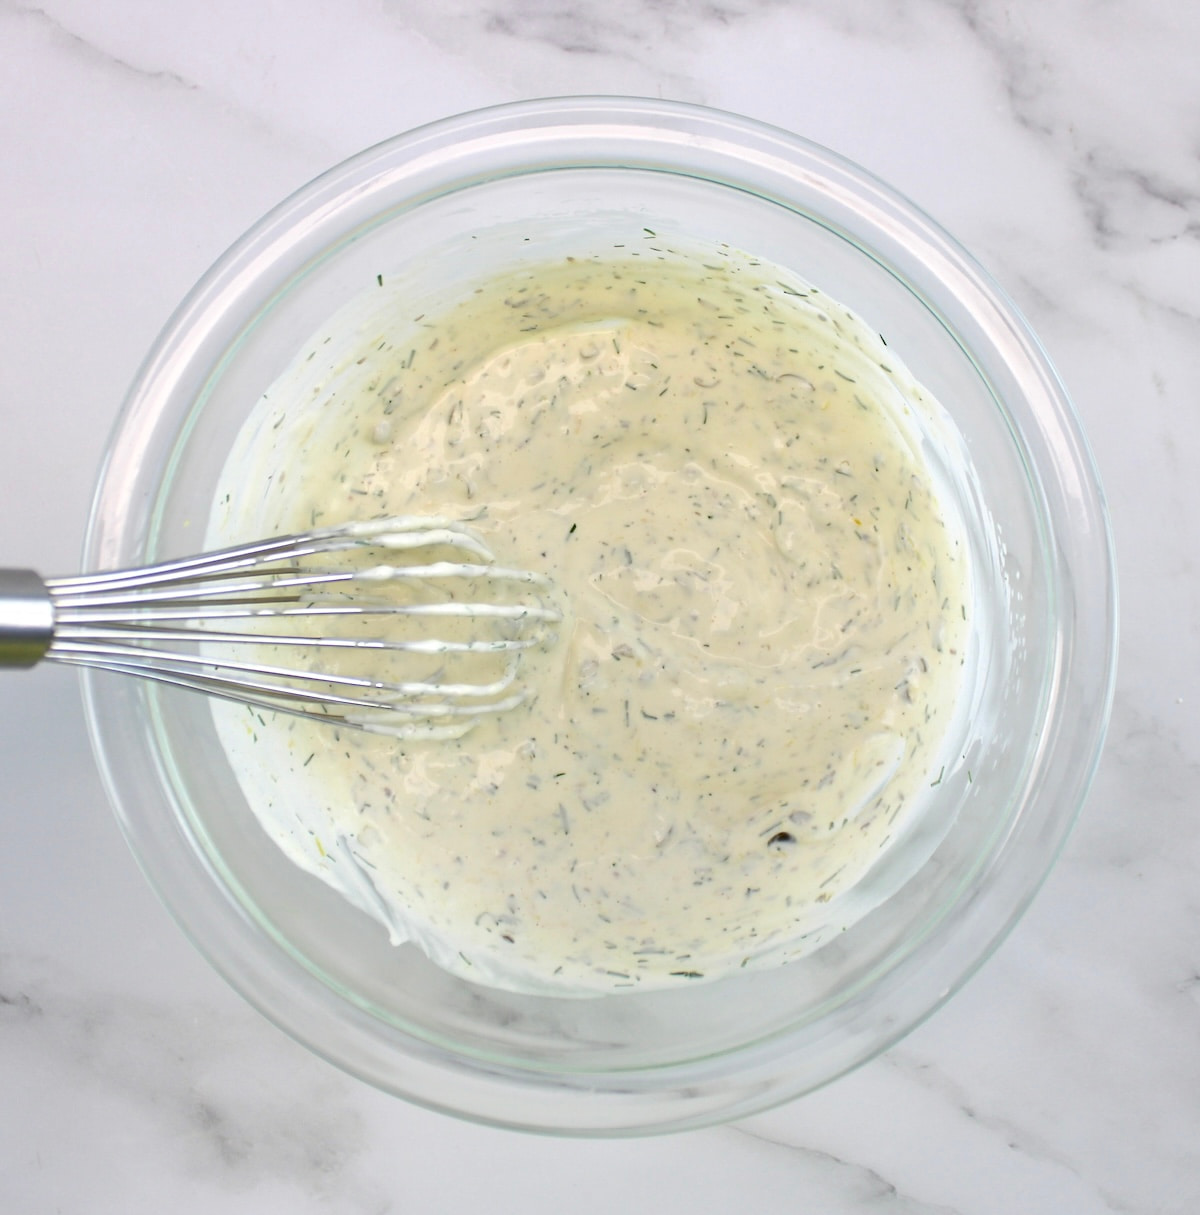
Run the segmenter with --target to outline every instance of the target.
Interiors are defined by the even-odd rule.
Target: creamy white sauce
[[[288,856],[445,967],[468,978],[509,988],[579,993],[692,982],[810,952],[870,906],[845,897],[903,832],[937,775],[961,688],[969,612],[967,542],[922,453],[940,413],[879,338],[847,310],[788,274],[724,250],[671,252],[650,239],[638,250],[541,266],[488,282],[441,314],[417,317],[381,289],[316,337],[258,405],[228,460],[208,536],[213,544],[354,518],[430,513],[469,520],[504,563],[551,574],[566,616],[558,645],[529,656],[520,672],[534,699],[451,742],[403,742],[214,705],[221,737],[253,811]]]

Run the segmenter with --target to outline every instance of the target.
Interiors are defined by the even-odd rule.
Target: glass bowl
[[[147,877],[193,941],[235,988],[290,1035],[352,1074],[412,1101],[488,1123],[561,1134],[626,1134],[699,1126],[756,1112],[825,1084],[894,1043],[951,995],[1003,939],[1047,875],[1086,793],[1100,751],[1114,680],[1116,607],[1110,532],[1093,462],[1064,390],[1027,323],[983,270],[926,216],[861,169],[803,139],[745,119],[680,104],[613,98],[575,98],[509,105],[449,119],[393,139],[328,172],[268,214],[209,271],[168,323],[132,386],[102,467],[85,552],[88,568],[125,566],[195,551],[203,539],[216,479],[243,418],[309,336],[381,274],[406,276],[416,293],[437,299],[478,275],[537,259],[553,243],[603,231],[659,229],[701,242],[724,242],[797,272],[868,320],[945,408],[958,435],[950,459],[972,548],[976,624],[963,731],[929,798],[923,841],[878,866],[888,897],[830,944],[784,967],[685,988],[575,999],[509,994],[469,984],[440,971],[412,946],[391,947],[382,929],[285,859],[257,824],[224,757],[204,698],[90,672],[83,681],[92,738],[119,821]]]

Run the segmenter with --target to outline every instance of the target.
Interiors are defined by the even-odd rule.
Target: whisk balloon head
[[[436,517],[398,517],[329,527],[135,569],[44,581],[51,615],[39,658],[129,674],[269,709],[402,737],[454,738],[486,717],[514,709],[528,699],[532,690],[520,679],[524,656],[553,642],[561,617],[549,578],[536,572],[502,567],[477,533],[463,522]]]

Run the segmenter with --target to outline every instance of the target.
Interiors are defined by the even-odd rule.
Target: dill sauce
[[[384,291],[303,351],[248,421],[226,468],[209,536],[216,541],[393,514],[445,514],[470,519],[503,562],[552,574],[567,612],[558,646],[522,667],[534,703],[482,724],[458,742],[402,742],[279,717],[259,723],[228,704],[213,705],[223,742],[256,816],[289,857],[456,974],[500,987],[573,993],[689,983],[808,952],[862,913],[838,904],[900,832],[936,773],[961,684],[968,578],[965,538],[936,497],[910,411],[936,409],[873,332],[813,288],[727,249],[680,255],[651,240],[637,252],[559,261],[486,283],[441,315],[412,318]]]

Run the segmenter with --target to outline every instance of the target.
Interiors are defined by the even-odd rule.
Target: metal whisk
[[[29,667],[46,660],[125,673],[268,709],[400,737],[459,738],[484,716],[512,710],[531,695],[517,680],[523,651],[552,643],[561,613],[546,602],[552,584],[543,574],[501,567],[482,539],[464,523],[440,517],[398,517],[347,524],[243,545],[136,569],[45,580],[32,570],[0,569],[0,666]]]

